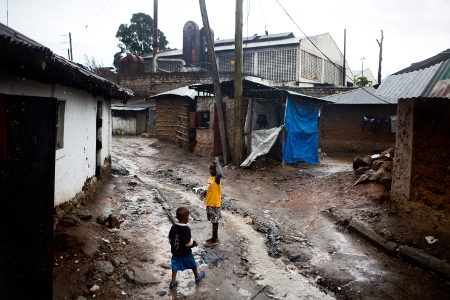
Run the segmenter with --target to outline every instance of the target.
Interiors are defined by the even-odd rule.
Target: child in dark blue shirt
[[[189,210],[185,207],[179,207],[176,212],[176,218],[178,219],[178,223],[173,224],[169,233],[169,241],[171,246],[172,260],[171,258],[172,270],[172,280],[169,286],[172,289],[179,285],[176,279],[177,271],[183,271],[187,269],[192,269],[194,274],[196,283],[200,282],[205,276],[205,272],[203,271],[198,272],[197,267],[191,248],[197,246],[197,243],[191,238],[191,229],[187,224],[189,220]]]

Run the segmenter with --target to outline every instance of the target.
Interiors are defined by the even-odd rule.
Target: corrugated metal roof
[[[195,99],[196,94],[197,96],[197,91],[193,90],[194,89],[189,89],[189,86],[185,86],[180,88],[169,91],[162,93],[150,97],[148,98],[157,99],[162,99],[180,97],[187,97],[191,99]]]
[[[276,46],[280,46],[292,44],[291,45],[299,44],[301,39],[294,37],[292,38],[285,39],[279,40],[268,40],[261,39],[260,41],[246,44],[243,44],[243,50],[248,49],[261,47]],[[234,45],[216,46],[214,48],[215,52],[227,50],[234,50],[236,45],[232,44]]]
[[[421,97],[430,98],[450,98],[450,58],[429,67],[395,75],[388,76],[376,89],[372,87],[361,89],[351,91],[322,98],[322,99],[332,101],[336,104],[396,104],[400,98],[417,98]]]
[[[159,52],[158,51],[157,57],[166,58],[164,57],[178,56],[182,56],[183,52],[182,49],[169,49],[171,50],[167,50]],[[153,57],[153,53],[150,53],[148,54],[140,56],[145,59],[146,58],[151,58]]]
[[[432,57],[431,57],[419,62],[413,63],[408,67],[397,72],[391,75],[399,75],[399,74],[411,72],[415,70],[425,69],[426,68],[435,65],[440,62],[450,59],[450,49],[447,49],[440,53]]]
[[[10,72],[16,76],[33,80],[46,84],[59,84],[80,90],[84,90],[97,95],[101,95],[106,98],[126,100],[134,95],[133,91],[118,85],[94,73],[83,66],[75,63],[55,54],[48,48],[5,25],[0,22],[0,65],[6,66]]]
[[[447,79],[450,73],[450,60],[446,60],[430,67],[424,69],[416,70],[412,72],[388,76],[380,85],[376,91],[376,95],[391,98],[407,98],[430,97],[434,87],[439,84],[439,81]],[[436,92],[433,94],[438,94],[442,97],[446,97],[443,90],[440,92]]]
[[[281,39],[286,39],[290,38],[295,37],[293,33],[291,32],[285,32],[287,33],[282,33],[263,35],[256,35],[247,37],[243,37],[243,44],[250,43],[248,44],[263,41],[271,41]],[[231,44],[235,45],[235,39],[225,39],[221,40],[214,40],[214,43],[215,47],[227,45]]]
[[[246,79],[243,79],[243,97],[248,97],[269,99],[274,101],[277,100],[284,101],[288,94],[299,100],[312,102],[320,104],[328,104],[332,102],[314,97],[274,87],[267,86],[263,84]],[[220,83],[223,97],[224,96],[234,97],[234,80],[228,80]],[[198,91],[210,94],[214,94],[214,84],[196,84],[189,87]]]
[[[372,87],[368,87],[366,88],[362,88],[356,89],[342,93],[337,94],[328,96],[321,98],[321,99],[330,101],[336,104],[397,104],[397,98],[392,98],[381,96],[375,95],[376,89]]]

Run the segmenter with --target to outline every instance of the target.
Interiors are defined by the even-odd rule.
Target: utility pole
[[[364,77],[363,72],[364,68],[363,70],[363,61],[365,58],[364,57],[360,59],[362,62],[362,68],[361,77]]]
[[[346,29],[344,29],[344,49],[343,66],[343,86],[346,87]]]
[[[382,46],[384,37],[383,34],[383,30],[381,30],[381,40],[379,41],[378,39],[376,40],[378,44],[380,49],[379,52],[379,58],[378,75],[378,84],[382,83],[381,82],[381,76],[382,58]]]
[[[69,60],[73,61],[73,57],[72,46],[72,41],[71,34],[69,31],[69,37],[70,51],[70,55]]]
[[[154,0],[154,9],[153,28],[153,72],[157,73],[157,63],[158,43],[158,0]]]
[[[234,156],[233,160],[236,166],[238,166],[243,162],[242,157],[242,112],[243,76],[243,50],[242,46],[243,40],[242,36],[243,18],[243,0],[236,0],[235,34],[235,42],[234,87],[234,152]]]
[[[217,66],[213,42],[211,36],[211,32],[208,18],[206,8],[205,0],[199,0],[200,8],[202,17],[203,25],[205,32],[205,40],[206,40],[208,56],[212,74],[214,88],[215,100],[216,103],[218,116],[220,133],[223,152],[224,159],[224,163],[227,164],[230,162],[230,150],[226,125],[223,108],[222,96]]]

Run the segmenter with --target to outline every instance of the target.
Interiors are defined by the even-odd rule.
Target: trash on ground
[[[439,240],[433,237],[435,236],[429,236],[425,237],[425,238],[429,244],[433,244],[437,242]]]

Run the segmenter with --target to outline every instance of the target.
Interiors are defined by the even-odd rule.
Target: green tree
[[[152,17],[144,13],[135,13],[130,20],[130,24],[121,24],[118,29],[116,36],[119,40],[118,48],[121,50],[114,55],[114,66],[118,69],[120,58],[128,54],[139,55],[139,56],[152,53],[153,51],[153,21]],[[168,42],[163,32],[158,29],[158,49],[161,50],[169,49],[167,46]]]
[[[368,77],[358,77],[356,82],[356,86],[357,85],[361,87],[363,87],[370,86],[372,83],[372,81],[370,81],[366,78]]]

